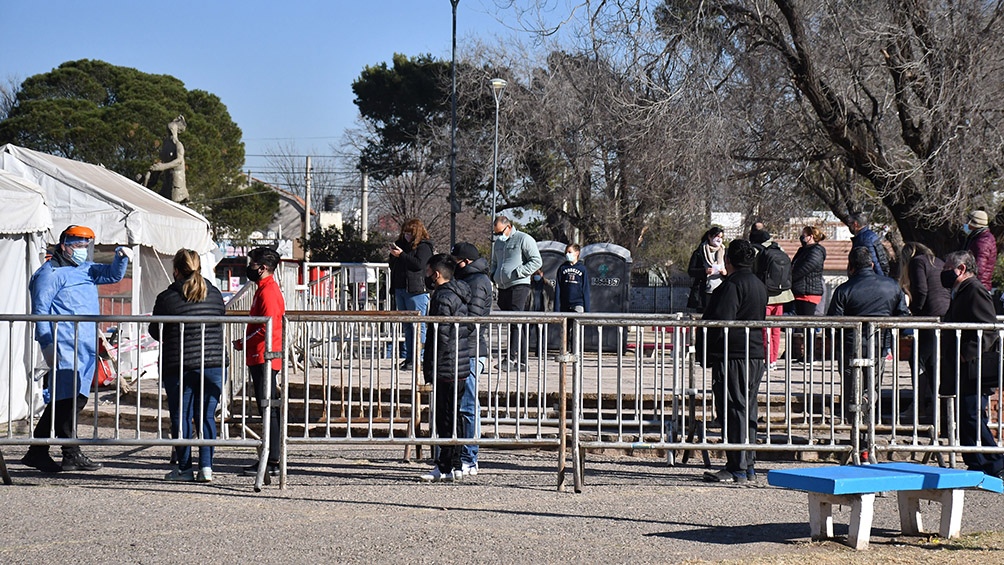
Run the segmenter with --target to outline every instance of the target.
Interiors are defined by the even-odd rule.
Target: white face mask
[[[578,256],[576,253],[570,252],[565,254],[565,256],[568,262],[573,263],[577,262]]]
[[[72,260],[78,265],[80,265],[87,261],[88,257],[88,250],[85,248],[75,248],[72,253]]]
[[[719,237],[716,237],[712,239],[712,245],[715,247],[720,247],[723,243],[723,238]]]

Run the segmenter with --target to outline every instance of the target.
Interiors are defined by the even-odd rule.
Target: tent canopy
[[[95,243],[101,245],[141,245],[151,247],[161,254],[172,255],[182,248],[190,248],[202,254],[216,250],[208,220],[191,209],[171,201],[127,178],[103,167],[63,158],[8,144],[0,147],[0,168],[37,184],[44,190],[46,204],[51,212],[56,229],[72,224],[83,224],[95,230]]]
[[[0,147],[0,169],[40,187],[44,202],[52,218],[52,230],[44,235],[50,245],[56,243],[60,232],[68,225],[86,225],[94,230],[96,246],[132,246],[140,251],[133,261],[133,313],[149,312],[152,308],[156,295],[171,283],[171,260],[176,252],[183,248],[195,250],[201,256],[203,275],[212,278],[219,252],[207,219],[191,209],[171,201],[127,178],[103,167],[59,157],[8,144]]]
[[[0,198],[3,202],[4,212],[0,217],[0,234],[9,235],[35,233],[50,233],[53,226],[52,216],[45,204],[42,188],[37,185],[0,169]]]

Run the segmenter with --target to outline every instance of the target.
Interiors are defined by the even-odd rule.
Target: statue
[[[169,135],[165,138],[160,150],[160,163],[156,163],[151,166],[143,179],[143,185],[148,186],[151,173],[163,171],[161,195],[175,202],[184,203],[188,201],[189,195],[186,184],[185,172],[184,147],[177,136],[186,129],[186,121],[183,115],[180,115],[168,124]]]

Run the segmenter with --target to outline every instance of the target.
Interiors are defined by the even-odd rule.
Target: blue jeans
[[[470,372],[462,390],[459,407],[460,416],[463,424],[463,438],[480,438],[480,410],[478,394],[477,376],[485,369],[487,357],[470,357]],[[461,446],[461,460],[463,465],[472,466],[477,464],[479,448],[477,444]]]
[[[171,422],[171,437],[178,440],[180,427],[180,437],[190,440],[193,436],[193,420],[202,424],[202,439],[211,440],[217,437],[215,414],[222,393],[223,371],[221,367],[206,367],[202,373],[199,369],[183,371],[179,402],[179,376],[177,371],[164,371],[163,380],[168,399],[168,404]],[[175,449],[179,470],[192,469],[191,446],[179,446]],[[199,467],[212,467],[214,447],[210,446],[199,446]],[[201,401],[196,404],[196,400],[201,394]]]
[[[401,311],[418,311],[423,316],[427,315],[430,298],[429,294],[425,293],[411,293],[404,289],[395,289],[395,309]],[[401,349],[401,359],[408,361],[413,360],[413,353],[411,350],[413,340],[415,324],[411,323],[403,323],[404,335],[404,342]],[[426,335],[426,323],[420,323],[420,343],[424,344]]]

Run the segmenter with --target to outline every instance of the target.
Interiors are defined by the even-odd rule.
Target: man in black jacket
[[[434,390],[435,433],[438,438],[465,437],[463,422],[458,418],[460,397],[470,370],[469,351],[470,324],[454,321],[432,322],[431,332],[432,342],[424,348],[423,371],[427,384],[435,381]],[[457,263],[450,255],[438,254],[430,258],[425,273],[435,287],[430,301],[429,316],[458,317],[468,316],[468,304],[471,299],[471,290],[467,284],[453,278]],[[454,445],[441,445],[435,468],[420,477],[421,481],[460,480],[463,476],[460,449]],[[455,424],[458,432],[453,436]]]
[[[909,316],[904,293],[898,283],[889,277],[880,275],[875,272],[870,250],[864,246],[851,249],[848,260],[848,280],[835,289],[827,312],[829,316],[880,317]],[[854,332],[845,329],[843,343],[843,389],[841,401],[845,418],[850,417],[851,413],[847,409],[852,406],[853,392],[853,370],[850,360],[861,357],[876,359],[879,368],[875,373],[875,383],[879,382],[883,371],[884,359],[880,350],[883,339],[875,339],[866,331],[861,339],[862,351],[854,352]],[[861,390],[866,392],[864,382]]]
[[[942,330],[941,355],[941,381],[939,391],[944,396],[958,395],[959,444],[963,446],[981,446],[996,449],[997,444],[988,426],[986,412],[988,399],[984,392],[997,381],[996,370],[981,371],[981,367],[997,367],[996,334],[991,328],[981,335],[975,330],[963,330],[959,340],[955,330]],[[992,324],[996,322],[995,310],[991,296],[977,277],[978,272],[974,256],[968,250],[949,253],[945,260],[940,280],[943,286],[952,290],[952,299],[942,321],[948,323],[981,323]],[[981,453],[963,452],[963,458],[968,468],[996,476],[1004,475],[1004,457],[999,453]]]
[[[720,387],[716,394],[724,399],[725,413],[724,431],[727,442],[731,444],[755,443],[758,413],[756,395],[765,371],[763,335],[759,329],[728,328],[727,338],[724,328],[708,328],[706,357],[711,364],[713,384],[717,381]],[[764,321],[767,303],[767,291],[762,281],[751,270],[756,254],[754,247],[747,240],[734,240],[729,246],[726,255],[726,270],[729,274],[713,293],[702,319],[714,320]],[[706,472],[703,479],[710,482],[728,482],[743,483],[756,477],[754,469],[755,451],[726,451],[726,469],[714,473]]]
[[[470,286],[471,298],[467,308],[470,316],[487,316],[491,314],[492,300],[492,284],[488,275],[489,267],[488,262],[482,258],[474,244],[459,241],[452,249],[452,254],[457,261],[456,277]],[[475,331],[469,338],[470,372],[465,383],[460,403],[460,418],[464,425],[462,438],[480,438],[480,409],[477,393],[478,389],[477,376],[485,370],[489,348],[488,333],[488,324],[475,324]],[[463,445],[461,451],[462,470],[464,475],[478,475],[478,445]]]

